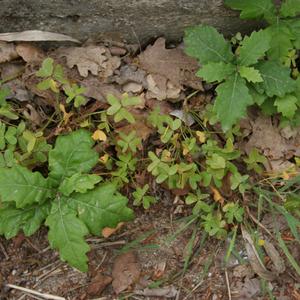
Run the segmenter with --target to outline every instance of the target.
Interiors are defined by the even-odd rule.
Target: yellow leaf
[[[260,246],[264,246],[265,244],[265,240],[261,239],[258,240],[258,245]]]
[[[105,141],[107,140],[107,136],[106,135],[103,131],[98,129],[99,130],[97,130],[93,133],[92,137],[95,141],[99,140],[100,141]]]
[[[218,202],[222,205],[224,203],[224,199],[220,193],[216,188],[212,187],[211,188],[213,195],[213,197],[214,201]]]
[[[60,109],[63,113],[63,120],[65,125],[67,125],[67,123],[68,123],[70,119],[73,114],[72,112],[68,113],[66,112],[65,107],[63,104],[59,104],[59,107]]]
[[[87,119],[85,120],[79,124],[81,128],[89,127],[90,125],[89,120]]]
[[[184,156],[188,154],[189,153],[189,149],[184,145],[183,146],[183,154]]]
[[[50,88],[53,92],[58,93],[59,93],[59,91],[58,87],[57,82],[52,79],[50,79]]]
[[[109,158],[109,155],[107,154],[105,154],[99,158],[99,160],[101,163],[106,164]]]
[[[200,143],[205,143],[206,139],[205,133],[202,131],[196,131],[196,134]]]
[[[102,229],[102,234],[104,238],[107,238],[113,234],[124,225],[124,222],[120,222],[117,226],[118,227],[114,228],[106,227]]]

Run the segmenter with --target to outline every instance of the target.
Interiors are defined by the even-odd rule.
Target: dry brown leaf
[[[158,74],[149,74],[146,78],[147,82],[147,86],[148,92],[147,90],[146,97],[149,99],[154,98],[161,101],[167,99],[178,99],[180,96],[181,91],[181,87],[174,86],[167,78]]]
[[[90,296],[94,296],[98,295],[99,296],[106,287],[107,286],[112,282],[112,278],[109,276],[99,273],[94,277],[93,278],[87,288],[87,292]]]
[[[124,224],[124,222],[120,222],[115,228],[106,227],[102,229],[102,234],[104,238],[107,238],[111,236],[112,235],[121,228]]]
[[[280,172],[292,166],[287,160],[295,155],[300,157],[300,134],[290,139],[285,139],[281,134],[280,129],[272,124],[271,118],[260,116],[252,123],[252,134],[249,140],[244,147],[246,152],[249,154],[252,149],[256,148],[262,151],[264,155],[268,157],[270,163],[265,166],[268,171],[273,171]]]
[[[26,43],[21,43],[16,46],[16,51],[22,59],[26,62],[38,62],[42,61],[45,57],[45,55],[42,50],[30,44]]]
[[[276,274],[273,273],[267,270],[260,258],[254,245],[254,243],[249,233],[245,230],[243,226],[241,226],[242,234],[243,237],[245,241],[245,246],[249,261],[254,272],[264,279],[270,281],[274,280],[276,278]]]
[[[188,57],[181,48],[167,49],[165,47],[165,38],[158,38],[155,43],[151,46],[147,47],[145,51],[139,55],[139,59],[141,67],[149,73],[152,74],[157,74],[163,76],[171,81],[174,86],[179,87],[183,85],[191,87],[195,89],[203,90],[202,83],[200,79],[195,76],[196,71],[198,70],[199,66],[197,62],[194,58]]]
[[[42,119],[40,115],[37,111],[32,105],[28,104],[27,103],[26,107],[28,110],[29,111],[25,110],[24,109],[23,113],[26,119],[30,120],[33,124],[40,126],[42,122]]]
[[[116,294],[118,294],[123,291],[124,291],[130,286],[136,282],[137,282],[139,278],[141,273],[139,264],[137,261],[136,255],[132,252],[127,252],[129,253],[122,254],[116,258],[114,264],[112,272],[113,281],[112,284],[114,290]]]
[[[116,56],[112,56],[107,48],[102,46],[89,46],[87,47],[76,47],[66,48],[62,50],[58,51],[58,55],[66,57],[68,67],[72,68],[76,65],[78,69],[79,74],[84,77],[87,77],[89,72],[94,75],[98,75],[105,78],[113,75],[114,71],[120,66],[121,62],[120,58]]]
[[[79,43],[81,42],[67,35],[56,33],[44,31],[36,30],[28,30],[26,31],[21,32],[1,33],[0,36],[0,41],[12,42],[17,41],[69,41]]]
[[[134,93],[138,93],[142,92],[143,88],[143,85],[138,83],[132,82],[125,84],[122,88],[124,92],[128,93],[130,92]]]
[[[146,124],[146,120],[137,120],[135,123],[126,125],[127,126],[120,127],[116,129],[117,132],[121,132],[120,131],[126,134],[128,134],[132,131],[135,131],[137,136],[143,140],[144,141],[154,132],[153,128],[148,127]]]
[[[264,248],[267,254],[271,260],[274,266],[275,272],[278,274],[280,274],[284,272],[286,268],[285,265],[284,261],[280,256],[280,255],[274,246],[269,241],[265,240],[264,243]]]
[[[16,50],[15,47],[15,45],[10,43],[0,42],[0,63],[7,62],[11,61],[19,57],[19,55]]]
[[[83,94],[87,97],[92,98],[105,103],[107,102],[106,99],[108,94],[111,94],[120,99],[122,95],[120,91],[112,84],[106,84],[101,82],[95,78],[87,78],[81,81],[81,85],[86,88],[86,90]]]

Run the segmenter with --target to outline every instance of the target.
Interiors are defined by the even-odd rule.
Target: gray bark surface
[[[163,36],[170,40],[178,40],[183,34],[184,28],[201,23],[213,25],[227,35],[231,35],[239,31],[244,32],[257,27],[257,22],[241,21],[238,17],[238,13],[224,7],[223,0],[1,0],[0,21],[0,32],[7,32],[29,30],[44,30],[67,34],[83,41],[90,38],[110,37],[114,35],[118,35],[130,42],[135,42],[145,43],[151,38]]]

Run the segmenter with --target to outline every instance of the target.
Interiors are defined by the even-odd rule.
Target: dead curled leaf
[[[87,293],[91,296],[100,295],[105,288],[112,282],[112,278],[109,276],[98,273],[91,281],[87,288]]]
[[[128,252],[123,254],[122,254],[116,258],[113,267],[112,274],[113,280],[112,285],[115,292],[117,294],[128,289],[128,287],[137,282],[139,278],[141,273],[140,268],[140,264],[138,263],[136,255],[132,252]]]
[[[192,58],[187,56],[179,47],[171,49],[166,49],[165,44],[165,38],[158,38],[152,46],[148,46],[144,52],[139,55],[139,60],[141,68],[147,71],[148,73],[162,76],[171,81],[174,86],[178,88],[183,85],[191,87],[198,90],[203,90],[202,83],[201,81],[195,74],[199,67],[199,66],[196,60]]]
[[[120,58],[117,56],[111,56],[108,48],[101,46],[90,46],[86,47],[72,47],[63,49],[57,52],[60,57],[66,57],[68,67],[72,68],[76,65],[78,69],[79,74],[84,77],[88,76],[89,72],[96,76],[98,75],[105,78],[113,75],[114,71],[120,66],[121,62]]]
[[[102,235],[104,238],[108,238],[109,237],[119,230],[124,224],[124,222],[120,222],[117,226],[117,227],[114,228],[106,227],[102,229]]]
[[[16,51],[21,58],[26,62],[38,62],[42,61],[45,57],[45,55],[42,50],[28,43],[21,43],[16,46]]]

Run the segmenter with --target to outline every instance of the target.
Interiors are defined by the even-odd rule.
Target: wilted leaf
[[[160,75],[170,80],[172,84],[176,87],[183,85],[189,86],[195,89],[203,89],[201,81],[195,75],[195,73],[198,68],[198,64],[196,60],[184,54],[184,52],[180,48],[168,49],[165,48],[165,38],[158,38],[154,44],[150,46],[143,52],[139,55],[139,59],[141,68],[145,70],[149,73],[155,75],[155,74]]]
[[[127,252],[129,253],[122,254],[116,258],[114,264],[112,272],[113,281],[112,284],[114,290],[116,294],[118,294],[123,291],[124,291],[130,286],[136,282],[139,278],[141,273],[140,268],[140,266],[134,253],[132,252]]]
[[[79,47],[67,48],[63,50],[58,51],[58,55],[66,57],[68,67],[71,68],[76,65],[81,76],[87,77],[89,72],[94,75],[98,75],[102,77],[107,77],[113,75],[114,70],[118,68],[121,62],[119,57],[111,55],[107,48],[100,46],[90,46],[88,47]]]

